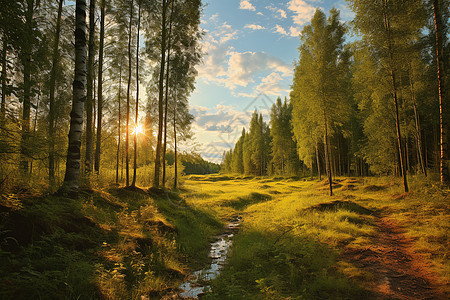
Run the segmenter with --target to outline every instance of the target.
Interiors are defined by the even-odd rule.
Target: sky
[[[256,109],[263,114],[264,120],[268,123],[270,107],[278,97],[288,97],[295,63],[298,58],[298,50],[301,30],[308,24],[316,9],[320,8],[327,13],[333,7],[340,9],[342,21],[351,20],[354,16],[344,0],[281,0],[277,1],[259,0],[203,0],[205,5],[200,27],[204,32],[202,43],[203,63],[197,67],[198,73],[196,88],[190,99],[190,109],[195,118],[192,128],[194,133],[194,148],[204,159],[214,162],[221,163],[223,151],[231,149],[241,134],[243,126],[247,129],[252,112]]]

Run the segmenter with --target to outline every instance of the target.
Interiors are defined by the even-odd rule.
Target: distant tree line
[[[167,186],[165,153],[171,149],[177,157],[177,144],[190,138],[190,127],[193,117],[189,112],[188,99],[195,87],[196,67],[201,59],[200,45],[201,33],[199,28],[202,5],[200,0],[78,0],[74,3],[62,0],[0,0],[0,54],[1,76],[0,145],[0,190],[7,190],[19,185],[38,183],[54,191],[60,187],[64,194],[77,195],[80,179],[87,187],[95,176],[102,178],[114,172],[115,183],[135,186],[138,174],[141,181],[152,181],[153,187]],[[139,90],[141,86],[145,86],[146,96]],[[177,185],[176,173],[173,187]],[[175,158],[175,171],[178,162]]]
[[[303,172],[302,164],[299,159],[292,129],[292,105],[278,98],[271,109],[271,114],[270,126],[263,120],[263,116],[256,111],[252,114],[249,131],[247,133],[244,128],[240,137],[236,143],[234,148],[224,153],[223,158],[222,171],[229,173],[233,173],[262,176],[265,175],[278,175],[293,176],[298,175]]]
[[[200,175],[218,173],[220,170],[220,164],[210,162],[203,159],[199,154],[195,153],[189,153],[183,152],[185,153],[179,153],[178,159],[182,166],[184,174],[189,175],[195,174]],[[166,155],[167,165],[171,166],[174,165],[174,151],[168,151]]]
[[[300,36],[299,59],[296,63],[289,101],[282,103],[279,98],[271,109],[270,129],[255,112],[251,120],[249,133],[243,132],[233,149],[224,153],[222,171],[227,172],[260,175],[270,174],[287,175],[298,173],[307,168],[321,179],[323,173],[328,179],[332,195],[332,177],[343,175],[364,176],[372,174],[390,174],[403,178],[404,191],[409,191],[407,175],[421,173],[426,177],[430,171],[440,174],[441,182],[449,183],[448,131],[449,113],[448,91],[449,35],[448,27],[450,18],[448,1],[396,0],[349,0],[349,4],[356,13],[350,27],[340,20],[339,11],[333,8],[327,17],[319,8],[311,20],[311,24],[304,27]],[[345,35],[351,28],[359,37],[355,42],[345,43]]]

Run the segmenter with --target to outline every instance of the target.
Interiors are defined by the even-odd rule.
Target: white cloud
[[[238,31],[233,29],[230,25],[225,22],[217,29],[218,30],[214,33],[214,37],[219,38],[219,43],[221,44],[226,42],[230,40],[237,39]]]
[[[214,82],[221,85],[227,74],[227,70],[226,66],[228,61],[229,52],[235,49],[229,45],[229,42],[238,38],[239,31],[234,29],[228,24],[225,22],[216,27],[214,31],[208,32],[205,36],[202,43],[202,49],[205,54],[203,57],[203,64],[197,67],[199,78],[201,78],[207,82]]]
[[[195,124],[199,127],[197,128],[208,131],[217,131],[223,133],[228,133],[233,131],[232,127],[246,125],[249,120],[248,114],[246,112],[242,112],[235,110],[231,105],[226,105],[218,104],[215,108],[206,110],[201,112],[196,118]]]
[[[260,25],[254,24],[248,24],[243,27],[248,28],[254,30],[262,30],[266,29],[266,28]]]
[[[300,26],[301,26],[310,21],[310,20],[314,14],[316,9],[317,8],[307,3],[303,0],[291,0],[288,4],[288,9],[294,13],[293,17],[292,18],[294,23]]]
[[[240,9],[255,11],[256,9],[250,1],[246,0],[241,0],[240,3]]]
[[[270,95],[281,96],[281,94],[289,92],[289,90],[286,86],[282,84],[283,79],[279,72],[273,72],[261,80],[261,82],[256,89],[261,92],[267,95]]]
[[[287,12],[284,10],[280,8],[278,8],[270,5],[265,7],[266,9],[271,11],[273,12],[275,17],[279,19],[286,19],[287,17]]]
[[[285,77],[293,75],[292,74],[291,66],[285,63],[280,59],[264,52],[246,52],[242,53],[234,52],[230,52],[230,58],[228,64],[227,77],[224,83],[226,87],[233,89],[239,86],[245,87],[250,83],[255,82],[255,75],[262,72],[270,70],[279,72]]]
[[[274,29],[274,33],[278,33],[284,36],[291,37],[297,37],[301,34],[301,30],[303,30],[299,27],[290,26],[289,30],[284,29],[281,25],[277,24]]]
[[[258,96],[258,94],[256,93],[246,93],[243,92],[235,94],[240,97],[250,98],[254,98]]]
[[[213,15],[208,19],[213,22],[217,22],[217,21],[219,17],[219,13],[218,15],[217,13]]]
[[[291,26],[290,29],[290,35],[293,37],[298,37],[301,33],[301,31],[302,29],[298,27],[295,27]]]
[[[282,18],[286,19],[287,17],[287,15],[286,11],[282,9],[278,9],[277,12],[280,13],[281,18]]]
[[[282,35],[286,36],[290,35],[287,32],[281,25],[277,24],[276,23],[275,30],[274,32],[279,33]]]
[[[257,15],[259,15],[263,16],[265,15],[261,12],[258,12]]]

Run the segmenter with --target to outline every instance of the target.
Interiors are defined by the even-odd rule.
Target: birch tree
[[[74,198],[78,197],[80,169],[80,159],[81,137],[83,118],[84,103],[86,96],[86,62],[87,58],[86,47],[86,0],[76,0],[75,24],[75,68],[74,72],[72,109],[71,113],[69,135],[65,176],[63,184],[59,192]]]

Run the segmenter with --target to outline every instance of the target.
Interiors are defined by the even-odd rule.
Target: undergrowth
[[[210,237],[221,230],[222,223],[200,210],[191,207],[175,193],[160,191],[152,192],[138,189],[111,188],[107,189],[82,189],[78,200],[74,200],[52,196],[2,197],[0,204],[0,299],[139,299],[143,296],[152,298],[161,296],[175,288],[184,280],[188,270],[194,266],[205,264]]]

